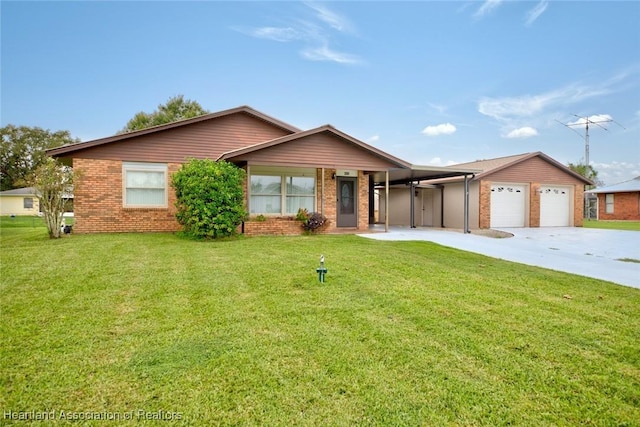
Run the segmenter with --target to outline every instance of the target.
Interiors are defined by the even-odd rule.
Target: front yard
[[[588,220],[584,219],[584,228],[595,228],[608,229],[619,230],[640,231],[640,221],[616,221]]]
[[[156,424],[159,418],[181,425],[578,425],[640,425],[640,290],[493,259],[422,242],[382,242],[351,236],[318,236],[243,238],[208,243],[182,240],[170,234],[73,235],[50,242],[43,227],[12,227],[4,223],[1,231],[0,360],[0,405],[4,424],[22,424],[14,418],[53,414],[56,423],[65,424],[68,417],[120,419],[120,424]],[[321,253],[325,255],[328,272],[325,284],[319,284],[315,270]],[[86,421],[88,425],[104,425],[103,421]]]

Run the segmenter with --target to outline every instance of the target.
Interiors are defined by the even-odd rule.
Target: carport
[[[410,217],[409,222],[411,228],[415,228],[415,216],[414,199],[413,195],[415,190],[419,186],[421,181],[464,176],[464,191],[463,195],[464,217],[464,233],[469,233],[469,180],[473,178],[481,170],[471,169],[462,169],[450,167],[440,167],[432,166],[412,165],[408,168],[398,168],[380,172],[374,172],[372,176],[374,187],[380,189],[384,189],[385,211],[384,219],[385,231],[389,232],[389,220],[391,207],[389,201],[389,190],[391,186],[400,185],[407,185],[410,192],[410,206],[409,213]]]

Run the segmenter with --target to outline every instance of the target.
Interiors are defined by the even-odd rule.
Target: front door
[[[357,178],[353,177],[337,177],[337,227],[357,227]]]

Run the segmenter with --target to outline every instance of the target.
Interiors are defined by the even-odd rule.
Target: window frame
[[[130,162],[129,162],[122,162],[122,198],[123,208],[130,209],[164,209],[168,208],[168,165],[165,163]],[[127,190],[135,187],[127,187],[127,172],[162,172],[164,176],[162,189],[164,194],[163,201],[161,204],[133,204],[127,202]],[[160,187],[142,187],[140,188],[156,189],[160,189]]]
[[[606,193],[605,196],[605,213],[608,214],[612,214],[614,213],[614,209],[615,203],[614,193]]]
[[[278,216],[295,216],[297,212],[287,212],[287,203],[290,198],[295,197],[304,197],[312,200],[312,211],[316,211],[317,201],[317,187],[318,183],[317,172],[315,168],[284,168],[262,167],[253,167],[248,169],[247,201],[250,215],[260,215],[277,217]],[[279,177],[280,181],[280,192],[277,194],[280,198],[280,211],[276,213],[254,211],[251,200],[254,195],[251,189],[251,179],[255,176]],[[313,178],[313,194],[296,194],[288,192],[288,178]],[[270,195],[275,196],[276,194]]]
[[[23,209],[27,210],[31,210],[34,209],[34,198],[32,197],[24,197],[23,200]],[[27,206],[27,201],[31,202],[29,206]]]

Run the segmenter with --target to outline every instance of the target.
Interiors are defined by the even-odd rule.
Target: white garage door
[[[569,187],[542,185],[540,191],[540,227],[563,226],[570,226],[571,191]]]
[[[508,227],[525,227],[526,186],[522,185],[492,184],[491,189],[491,193],[490,224],[491,228]]]

